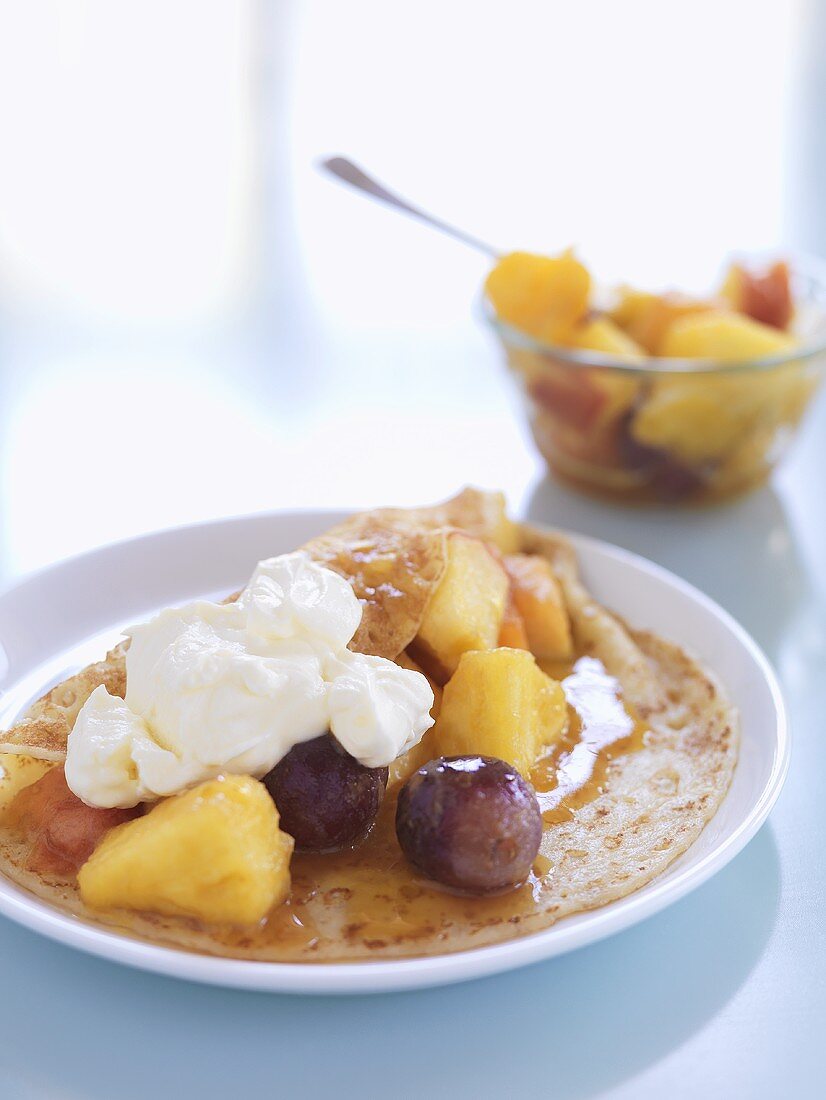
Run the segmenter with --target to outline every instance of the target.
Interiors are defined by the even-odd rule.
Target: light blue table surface
[[[81,955],[0,920],[0,1097],[146,1100],[150,1096],[378,1096],[501,1097],[521,1094],[565,1097],[820,1096],[823,1029],[826,1022],[826,952],[823,920],[826,830],[822,801],[826,763],[826,652],[823,599],[826,582],[826,533],[820,472],[826,464],[826,403],[820,403],[795,454],[774,485],[729,508],[694,513],[621,511],[579,499],[540,478],[524,500],[528,515],[606,538],[648,555],[699,585],[735,614],[763,645],[781,675],[791,715],[795,747],[789,779],[770,821],[741,855],[712,881],[659,916],[597,945],[511,974],[444,989],[400,995],[324,999],[251,994],[201,987],[144,974]]]

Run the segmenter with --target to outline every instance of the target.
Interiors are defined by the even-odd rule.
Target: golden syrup
[[[530,775],[546,824],[556,824],[572,819],[573,812],[602,794],[612,760],[643,748],[646,727],[622,699],[620,686],[616,679],[607,675],[601,663],[591,658],[582,658],[571,666],[543,664],[543,670],[561,680],[568,701],[569,721],[563,735],[548,754],[538,761]]]

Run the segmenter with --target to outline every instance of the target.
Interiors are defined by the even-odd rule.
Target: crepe
[[[73,884],[35,875],[25,867],[25,851],[9,832],[0,828],[0,869],[13,880],[57,906],[89,921],[112,925],[127,934],[208,953],[264,960],[324,962],[429,955],[491,944],[545,928],[564,916],[603,905],[645,886],[695,841],[726,795],[737,759],[737,717],[715,677],[671,642],[633,629],[594,600],[579,577],[575,552],[565,538],[522,524],[516,530],[520,550],[544,555],[554,567],[570,614],[578,653],[597,656],[622,685],[624,698],[647,728],[638,748],[616,757],[607,767],[598,794],[563,821],[545,825],[539,858],[529,881],[518,890],[497,898],[466,898],[444,893],[417,879],[400,856],[393,829],[394,797],[391,789],[371,837],[352,852],[331,856],[305,855],[293,857],[293,888],[289,902],[275,911],[263,928],[251,931],[205,929],[192,922],[132,913],[96,913],[84,907]],[[458,527],[489,539],[501,531],[502,503],[494,495],[468,491],[446,504],[422,510],[386,510],[358,515],[306,546],[311,555],[350,579],[366,610],[356,645],[364,651],[395,657],[410,643],[444,570],[446,533]],[[84,699],[99,682],[121,695],[125,686],[122,648],[49,692],[3,740],[0,749],[58,760],[65,747],[65,738]]]
[[[31,706],[22,720],[9,730],[0,734],[0,753],[24,754],[37,759],[57,762],[65,760],[67,739],[81,708],[95,688],[103,684],[112,695],[123,697],[126,690],[125,643],[121,643],[106,655],[105,659],[88,666],[53,688]]]

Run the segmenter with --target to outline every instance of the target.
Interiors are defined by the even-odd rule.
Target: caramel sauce
[[[556,805],[544,809],[542,795],[558,790],[558,773],[563,758],[574,750],[579,742],[580,722],[573,715],[569,729],[550,754],[539,761],[531,772],[530,779],[537,793],[544,822],[548,824],[558,824],[573,818],[574,812],[595,799],[604,792],[606,779],[611,763],[620,756],[637,751],[644,747],[644,738],[647,728],[639,719],[634,719],[632,733],[617,740],[594,755],[593,767],[588,778]]]
[[[548,754],[537,762],[530,775],[546,824],[558,824],[571,819],[575,811],[595,799],[604,791],[606,779],[611,763],[617,757],[643,748],[646,728],[630,706],[622,702],[619,686],[615,679],[606,675],[601,663],[590,658],[582,658],[571,666],[543,663],[543,670],[561,681],[568,701],[569,718],[567,728]]]

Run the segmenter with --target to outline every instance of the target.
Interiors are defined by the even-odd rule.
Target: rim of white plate
[[[784,702],[775,673],[759,646],[729,613],[694,586],[648,559],[599,539],[560,530],[576,547],[606,556],[653,577],[682,594],[723,625],[748,656],[768,690],[774,707],[776,734],[772,764],[757,799],[743,819],[701,859],[672,876],[656,880],[645,889],[589,913],[575,925],[564,920],[544,930],[499,944],[443,955],[387,961],[320,964],[258,962],[202,955],[144,942],[106,928],[87,924],[46,904],[0,875],[0,914],[51,939],[84,952],[142,970],[201,983],[259,991],[318,994],[388,992],[448,984],[499,973],[562,954],[612,935],[658,912],[704,883],[738,854],[764,823],[782,788],[789,766],[791,743]],[[0,605],[13,594],[100,559],[115,559],[127,548],[166,539],[265,522],[287,524],[304,521],[321,531],[348,513],[304,510],[244,515],[161,530],[94,549],[28,574],[0,592]]]

